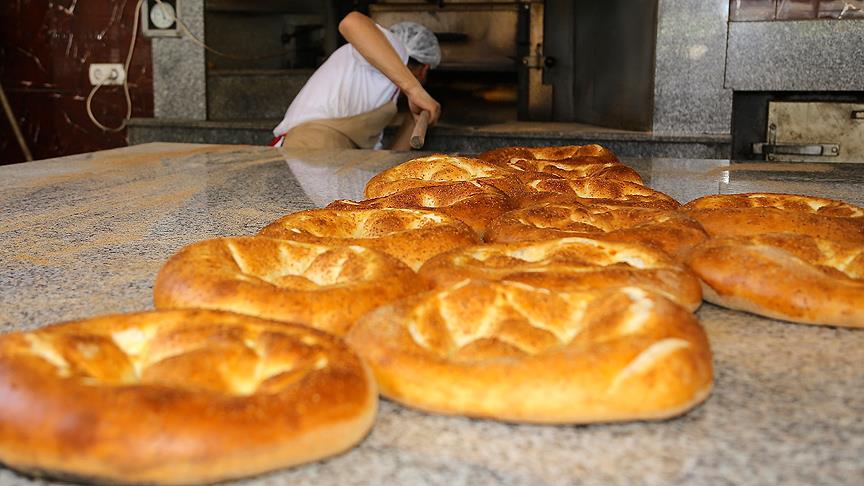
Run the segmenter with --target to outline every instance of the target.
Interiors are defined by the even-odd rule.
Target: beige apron
[[[290,129],[284,136],[284,142],[282,146],[286,148],[358,148],[369,149],[374,148],[382,131],[392,120],[397,112],[396,101],[391,101],[372,111],[349,117],[309,121]]]

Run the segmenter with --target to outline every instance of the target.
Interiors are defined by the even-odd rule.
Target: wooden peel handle
[[[410,146],[414,149],[421,149],[425,143],[425,137],[428,126],[430,111],[423,110],[416,121],[410,139]]]

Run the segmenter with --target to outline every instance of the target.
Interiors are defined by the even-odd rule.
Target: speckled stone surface
[[[684,416],[663,422],[581,426],[528,426],[425,414],[384,401],[374,431],[358,447],[336,458],[244,481],[256,485],[309,484],[555,485],[584,484],[860,484],[864,478],[864,331],[789,324],[705,304],[697,313],[711,340],[715,366],[715,389],[707,402]],[[358,198],[367,179],[377,172],[413,156],[407,153],[359,151],[284,151],[263,147],[152,144],[0,168],[0,330],[26,329],[62,320],[151,308],[152,281],[162,262],[188,242],[224,235],[248,235],[285,213],[323,205],[336,197]],[[624,159],[644,176],[647,183],[685,202],[700,195],[758,190],[810,193],[864,205],[864,165],[730,163],[724,160],[668,159]],[[0,484],[28,484],[34,481],[0,468]]]
[[[186,38],[181,30],[181,37],[153,37],[152,44],[154,102],[154,116],[158,118],[174,118],[203,120],[207,118],[207,83],[205,55],[204,49]],[[199,0],[178,2],[179,18],[198,39],[204,39],[204,2]]]
[[[729,32],[726,75],[726,87],[734,90],[771,91],[864,91],[864,51],[861,41],[864,36],[864,23],[853,20],[819,20],[812,21],[754,22],[733,22],[729,24]]]
[[[310,68],[302,70],[237,70],[209,71],[207,79],[207,108],[209,120],[237,120],[268,119],[281,120],[290,102],[303,87],[313,72]],[[275,123],[269,127],[274,128]]]
[[[730,133],[732,106],[732,91],[724,88],[723,82],[726,56],[727,23],[729,4],[728,0],[659,0],[659,7],[655,57],[654,108],[653,128],[655,132],[698,133]]]
[[[278,124],[278,120],[242,120],[220,121],[154,118],[132,118],[127,124],[127,135],[130,145],[159,142],[217,144],[267,145],[273,138],[272,129]]]
[[[555,145],[601,143],[625,157],[684,157],[714,159],[728,158],[731,151],[731,135],[726,134],[660,133],[611,129],[574,123],[538,122],[511,122],[482,126],[437,125],[427,132],[425,149],[430,151],[476,153],[503,146],[524,145]],[[237,144],[264,145],[272,139],[272,130],[280,120],[188,120],[156,118],[133,118],[128,125],[129,144],[160,142]],[[395,132],[395,126],[385,130],[385,143],[389,143]]]

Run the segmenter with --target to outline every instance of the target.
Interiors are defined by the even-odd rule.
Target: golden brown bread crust
[[[681,209],[705,209],[773,207],[793,211],[808,212],[825,216],[849,218],[864,218],[864,209],[841,201],[811,196],[779,193],[740,193],[742,194],[711,195],[698,198],[684,205]]]
[[[526,191],[524,182],[545,178],[558,178],[558,176],[541,172],[525,171],[519,168],[501,167],[491,163],[474,158],[437,154],[431,156],[410,160],[376,175],[367,184],[365,190],[365,198],[377,198],[387,196],[410,189],[445,187],[452,183],[472,181],[493,187],[511,198],[520,198]]]
[[[384,208],[380,209],[357,210],[314,209],[289,214],[266,226],[259,232],[260,236],[327,245],[356,245],[368,247],[386,253],[399,259],[415,271],[429,258],[445,251],[479,242],[476,233],[464,223],[447,215],[430,211],[411,209]]]
[[[692,201],[683,206],[681,210],[701,223],[710,236],[719,236],[754,235],[763,233],[788,232],[825,239],[854,242],[864,245],[864,209],[853,205],[830,199],[788,194],[749,193],[745,194],[707,196]]]
[[[412,270],[395,258],[380,252],[360,246],[327,246],[261,237],[235,237],[202,241],[189,245],[170,258],[158,273],[154,287],[154,303],[157,309],[188,308],[204,308],[230,311],[270,319],[299,323],[342,336],[356,319],[377,306],[394,299],[427,289]]]
[[[596,204],[585,205],[574,201],[567,204],[557,204],[547,203],[507,212],[491,222],[485,235],[485,240],[489,242],[507,243],[523,241],[534,241],[577,236],[601,239],[605,241],[633,242],[652,245],[672,255],[678,255],[707,239],[707,234],[698,222],[678,211],[647,209]]]
[[[440,288],[450,286],[467,279],[502,280],[523,282],[533,286],[562,291],[576,291],[626,286],[646,287],[694,312],[701,304],[702,298],[699,281],[688,269],[660,250],[644,245],[573,237],[546,241],[479,245],[460,248],[434,257],[422,266],[418,274]]]
[[[751,236],[736,236],[711,239],[693,249],[686,258],[687,263],[703,282],[705,299],[716,304],[765,316],[799,323],[831,325],[850,327],[864,327],[864,245],[827,240],[789,233],[776,233]]]
[[[168,311],[106,316],[0,336],[0,461],[22,471],[106,482],[176,484],[211,482],[257,474],[338,454],[359,442],[372,426],[377,408],[377,387],[367,367],[342,340],[307,327],[212,311]]]
[[[517,206],[522,208],[546,202],[561,202],[567,199],[584,204],[599,203],[597,204],[628,206],[659,209],[676,209],[681,205],[671,197],[663,193],[635,183],[598,177],[587,177],[577,179],[549,178],[537,179],[524,184],[525,194],[516,201]]]
[[[387,196],[357,202],[338,199],[326,207],[332,209],[408,208],[432,210],[455,218],[467,224],[481,237],[485,231],[488,223],[503,213],[513,208],[513,202],[507,195],[494,187],[478,181],[467,181],[463,182],[454,182],[430,183],[426,186],[407,189]]]
[[[386,196],[408,189],[427,186],[436,183],[447,183],[477,180],[492,185],[508,194],[508,188],[518,186],[519,182],[512,170],[505,169],[479,159],[467,157],[453,156],[441,154],[434,154],[430,156],[410,160],[379,173],[368,181],[365,190],[365,197],[368,199]]]
[[[616,163],[620,162],[611,150],[596,144],[582,145],[539,147],[508,147],[490,150],[478,155],[479,159],[497,163],[507,163],[514,158],[532,159],[552,161],[559,161],[568,159],[585,162],[598,163]]]
[[[514,282],[465,281],[455,286],[419,294],[382,307],[362,318],[346,337],[349,343],[366,359],[378,380],[382,395],[407,405],[429,411],[519,422],[552,423],[582,423],[665,418],[682,413],[706,398],[712,386],[711,354],[706,336],[693,315],[658,295],[630,287],[574,293],[557,293]]]
[[[547,174],[566,179],[575,179],[587,177],[597,177],[625,181],[643,185],[643,180],[636,171],[618,162],[598,163],[590,158],[586,161],[582,159],[548,160],[528,159],[515,157],[501,167],[509,168],[519,174],[522,180],[528,179],[531,175],[542,174]]]

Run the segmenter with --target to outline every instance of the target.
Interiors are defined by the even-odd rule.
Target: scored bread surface
[[[598,144],[591,144],[587,145],[556,146],[544,147],[505,147],[491,150],[481,153],[477,158],[496,163],[507,163],[514,158],[533,159],[551,161],[583,161],[593,163],[621,163],[612,151]]]
[[[484,233],[489,222],[514,207],[513,202],[507,195],[492,185],[473,180],[460,182],[440,182],[407,189],[386,196],[360,201],[337,200],[328,205],[329,209],[409,208],[430,210],[442,213],[455,218],[467,224],[481,237]]]
[[[676,256],[707,239],[707,234],[699,223],[685,214],[675,211],[634,207],[623,207],[610,204],[584,204],[573,202],[567,204],[546,203],[507,212],[491,222],[484,238],[490,242],[510,242],[542,240],[579,236],[615,241],[645,243],[656,247]]]
[[[617,162],[599,162],[589,158],[558,160],[544,160],[514,157],[501,166],[515,171],[518,177],[523,180],[529,179],[534,174],[546,174],[567,179],[575,179],[593,177],[626,181],[642,185],[644,181],[635,170]]]
[[[620,205],[628,205],[661,209],[677,209],[680,205],[675,199],[663,193],[632,182],[594,177],[589,177],[580,179],[546,178],[533,180],[524,184],[526,190],[516,202],[518,207],[527,207],[532,205],[561,199],[562,195],[579,202],[590,204],[595,202],[602,204],[616,203]]]
[[[688,269],[665,253],[655,248],[635,243],[614,242],[572,237],[545,241],[479,245],[459,248],[430,259],[420,268],[419,275],[439,287],[445,287],[467,279],[504,280],[517,281],[548,289],[566,291],[599,289],[623,286],[637,286],[650,289],[692,311],[700,307],[702,296],[698,278]]]
[[[685,412],[706,398],[712,386],[711,354],[705,333],[692,313],[656,294],[632,286],[580,292],[555,292],[521,283],[468,280],[455,285],[410,297],[380,308],[365,316],[347,335],[348,342],[371,366],[384,396],[426,411],[520,422],[549,423],[581,423],[665,418]]]
[[[149,312],[99,317],[0,336],[0,460],[11,467],[31,473],[102,482],[176,484],[212,482],[271,471],[341,453],[361,440],[372,426],[377,408],[377,387],[367,367],[342,340],[308,327],[264,320],[236,314],[201,310]]]
[[[743,194],[708,196],[696,199],[682,206],[681,210],[701,223],[710,236],[742,236],[785,232],[859,244],[864,244],[864,209],[850,204],[830,199],[799,195],[762,193],[747,193]]]
[[[361,246],[328,246],[262,237],[233,237],[202,241],[189,245],[168,260],[159,272],[154,285],[154,303],[157,309],[188,308],[205,308],[230,311],[270,319],[300,323],[342,336],[357,318],[378,306],[396,298],[427,289],[410,268],[392,256]]]
[[[364,192],[366,198],[374,198],[386,196],[404,190],[436,183],[460,182],[478,180],[495,185],[496,183],[507,184],[517,183],[515,174],[511,171],[478,159],[440,154],[436,154],[429,156],[410,160],[377,174],[367,182]],[[513,180],[508,182],[508,178]]]
[[[714,238],[694,248],[686,257],[686,263],[702,279],[705,299],[712,303],[769,317],[798,323],[832,325],[850,327],[864,327],[864,246],[852,243],[827,240],[791,233],[770,233],[760,235]]]
[[[444,214],[425,210],[382,208],[383,209],[351,210],[317,209],[297,212],[285,216],[263,228],[258,235],[274,238],[329,245],[360,245],[381,251],[397,258],[416,271],[423,262],[440,253],[454,248],[477,243],[479,238],[465,223]]]

